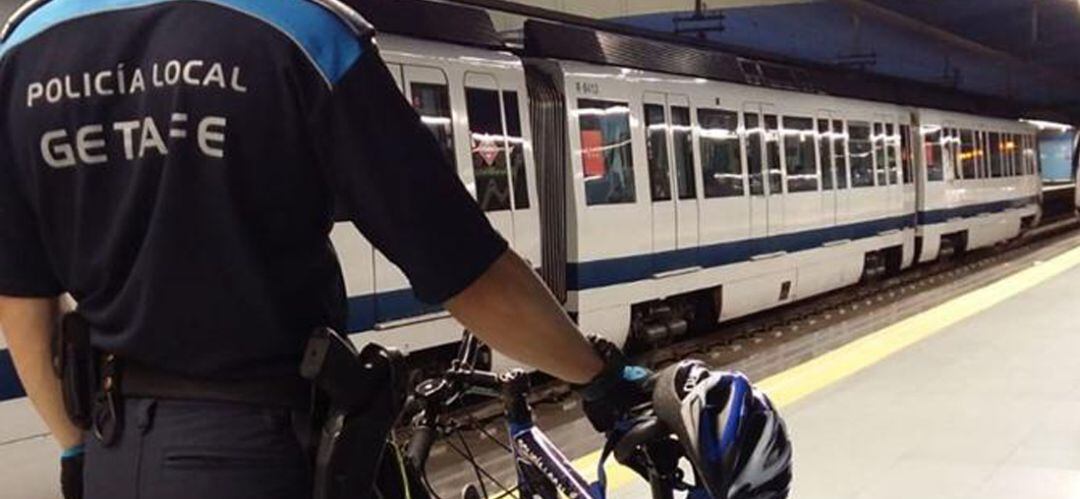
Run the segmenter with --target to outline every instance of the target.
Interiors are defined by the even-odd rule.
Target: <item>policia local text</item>
[[[128,95],[144,92],[149,88],[160,88],[180,85],[223,89],[245,94],[248,89],[242,84],[240,67],[234,66],[228,68],[219,62],[208,63],[202,60],[191,60],[185,61],[171,60],[164,63],[154,63],[145,69],[138,67],[127,69],[124,64],[100,71],[54,77],[47,80],[30,83],[27,87],[26,96],[27,107],[32,108],[43,103],[54,104],[67,100],[73,100],[98,96]]]

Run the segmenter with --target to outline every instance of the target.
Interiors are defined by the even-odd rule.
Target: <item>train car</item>
[[[545,72],[564,113],[565,151],[550,151],[549,158],[569,158],[569,165],[541,165],[541,169],[565,168],[566,178],[551,177],[551,182],[566,183],[566,231],[545,231],[545,254],[565,252],[565,303],[584,329],[622,342],[653,343],[681,335],[697,323],[704,327],[856,283],[867,270],[887,263],[897,270],[912,263],[915,251],[915,187],[911,149],[911,112],[900,106],[742,85],[617,66],[549,59],[528,63]],[[544,262],[545,269],[557,272],[563,262]],[[556,130],[538,130],[550,137]]]
[[[942,251],[949,252],[985,247],[1017,237],[1021,232],[1037,225],[1041,215],[1040,200],[1042,185],[1037,166],[1036,127],[1021,122],[925,109],[919,110],[920,178],[918,197],[919,222],[917,242],[920,263],[936,259]]]

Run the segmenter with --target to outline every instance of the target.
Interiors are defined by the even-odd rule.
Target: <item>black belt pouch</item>
[[[90,328],[84,318],[76,312],[69,312],[62,317],[54,348],[54,365],[61,380],[64,404],[70,420],[78,427],[84,430],[89,429],[91,422],[93,396],[97,392],[100,379],[97,353],[90,344]]]

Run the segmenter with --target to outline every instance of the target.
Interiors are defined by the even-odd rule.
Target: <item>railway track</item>
[[[1001,278],[1022,268],[1026,259],[1052,255],[1071,243],[1080,226],[1076,219],[1063,219],[1044,225],[1020,239],[1001,246],[954,255],[934,263],[909,269],[894,276],[876,278],[855,286],[720,325],[715,332],[678,341],[635,357],[637,361],[654,369],[684,358],[699,358],[718,368],[738,369],[757,379],[793,366],[932,306]],[[461,471],[462,445],[470,445],[469,453],[497,478],[509,480],[501,471],[510,469],[509,456],[499,443],[502,435],[501,408],[498,403],[487,402],[465,407],[450,416],[463,429],[460,441],[440,443],[433,452],[428,478],[436,488],[449,494],[476,478],[471,469]],[[570,386],[550,378],[536,377],[533,398],[539,421],[570,456],[600,447],[601,442],[583,422]],[[401,428],[399,438],[408,438],[407,428]]]

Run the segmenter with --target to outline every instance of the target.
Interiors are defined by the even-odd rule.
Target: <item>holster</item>
[[[83,317],[76,312],[68,312],[62,318],[54,339],[53,352],[53,367],[61,381],[63,400],[68,417],[78,427],[84,430],[91,428],[94,396],[98,392],[101,378],[99,367],[99,353],[90,345],[90,327]]]
[[[359,353],[349,340],[330,329],[324,328],[315,331],[309,341],[301,367],[301,375],[312,382],[325,398],[327,409],[318,437],[318,446],[315,457],[314,499],[359,499],[375,497],[374,491],[388,437],[402,410],[406,397],[404,356],[396,350],[369,343]]]

